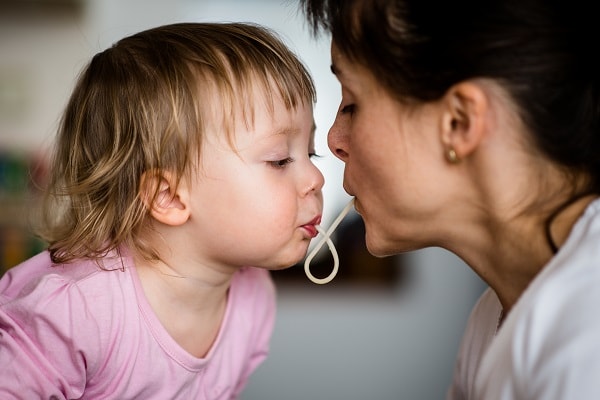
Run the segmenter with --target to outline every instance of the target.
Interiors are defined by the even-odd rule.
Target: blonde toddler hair
[[[150,260],[160,258],[146,240],[145,230],[151,229],[147,207],[139,194],[142,175],[158,171],[170,171],[179,183],[200,155],[202,139],[208,125],[222,125],[224,134],[229,134],[240,106],[246,122],[251,123],[253,110],[250,98],[256,85],[262,88],[271,107],[274,96],[280,96],[289,111],[301,104],[314,104],[316,96],[313,82],[305,66],[273,32],[264,27],[245,23],[178,23],[159,27],[141,32],[121,40],[110,48],[94,56],[79,77],[62,118],[57,135],[49,185],[43,204],[43,225],[38,233],[48,244],[53,263],[63,263],[82,258],[100,259],[108,253],[125,245]],[[210,120],[219,114],[223,118],[219,121]]]

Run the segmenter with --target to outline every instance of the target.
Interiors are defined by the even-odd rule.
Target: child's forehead
[[[203,70],[198,77],[198,85],[204,88],[204,92],[209,96],[220,100],[221,106],[228,107],[233,111],[250,112],[258,105],[265,105],[272,108],[274,101],[282,101],[289,110],[301,103],[313,104],[313,95],[305,88],[300,79],[290,72],[286,73],[268,68],[260,68],[250,65],[233,67],[228,65],[219,73],[213,70]]]
[[[307,110],[301,106],[290,108],[285,107],[280,100],[274,100],[274,104],[272,107],[255,104],[251,106],[244,106],[235,111],[230,120],[224,122],[221,132],[225,132],[232,137],[239,135],[247,135],[266,138],[269,137],[290,137],[297,136],[304,133],[313,134],[315,126],[312,111],[312,109]]]
[[[220,146],[225,146],[236,151],[261,143],[281,143],[280,140],[301,139],[305,136],[309,136],[309,142],[313,143],[315,125],[311,106],[306,106],[304,102],[294,107],[287,107],[281,98],[267,99],[273,103],[269,105],[264,95],[258,101],[246,103],[238,102],[232,110],[225,108],[217,112],[210,128],[206,130],[207,135],[204,139]]]
[[[211,100],[208,105],[210,109],[209,118],[213,125],[220,126],[229,130],[244,128],[254,128],[256,123],[267,121],[277,124],[281,120],[305,107],[309,109],[312,119],[312,104],[309,99],[297,98],[295,106],[284,100],[284,96],[276,85],[256,82],[239,87],[232,87],[231,92],[217,92],[210,96]]]

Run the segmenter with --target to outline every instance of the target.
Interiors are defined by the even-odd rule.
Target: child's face
[[[255,95],[255,125],[249,127],[242,123],[236,123],[234,141],[237,152],[229,144],[223,132],[207,132],[202,148],[201,167],[193,184],[192,215],[190,221],[193,231],[193,245],[198,257],[206,257],[206,262],[227,266],[249,265],[271,269],[288,267],[305,258],[310,240],[317,234],[314,225],[320,222],[323,203],[321,190],[324,183],[324,177],[309,158],[315,153],[313,115],[311,106],[300,106],[294,111],[288,111],[279,97],[274,100],[273,114],[263,105],[264,96]]]

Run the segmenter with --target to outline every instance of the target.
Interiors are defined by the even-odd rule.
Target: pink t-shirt
[[[241,269],[232,279],[226,313],[216,341],[205,358],[194,358],[174,341],[161,324],[146,300],[131,259],[126,257],[107,259],[102,270],[92,261],[53,266],[48,253],[44,252],[7,271],[0,281],[0,399],[209,399],[236,399],[254,370],[266,357],[275,317],[275,289],[268,271],[249,267]]]

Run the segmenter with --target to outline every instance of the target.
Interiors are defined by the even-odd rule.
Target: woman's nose
[[[328,145],[331,152],[337,157],[345,163],[349,155],[348,150],[348,144],[347,123],[345,118],[339,118],[339,115],[335,120],[328,133]]]

